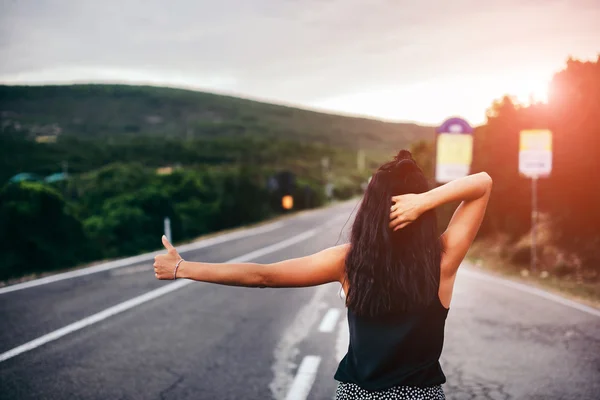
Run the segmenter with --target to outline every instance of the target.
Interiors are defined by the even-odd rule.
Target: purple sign
[[[436,129],[437,134],[444,133],[469,134],[473,134],[473,129],[468,123],[468,122],[461,118],[456,117],[450,118],[443,122],[441,126]]]

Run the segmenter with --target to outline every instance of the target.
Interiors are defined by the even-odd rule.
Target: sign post
[[[170,219],[169,217],[165,217],[164,220],[164,234],[169,242],[172,242],[171,231],[171,226]]]
[[[435,175],[437,183],[445,183],[469,175],[472,160],[473,142],[473,128],[464,119],[458,118],[449,118],[437,130],[436,159],[436,166]]]
[[[519,162],[519,172],[525,176],[531,178],[532,186],[532,196],[531,233],[531,271],[535,273],[537,265],[537,254],[536,250],[537,230],[537,182],[540,177],[545,177],[549,176],[552,168],[552,134],[550,130],[544,129],[532,129],[520,131]]]
[[[531,268],[532,273],[536,272],[537,260],[536,244],[537,240],[537,183],[538,177],[533,175],[531,179],[532,187],[532,203],[531,226],[531,254],[530,258]]]

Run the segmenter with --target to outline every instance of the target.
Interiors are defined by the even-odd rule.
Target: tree
[[[511,97],[505,95],[501,100],[494,102],[492,106],[487,113],[487,124],[475,129],[472,172],[486,171],[494,181],[494,186],[487,213],[481,229],[482,234],[497,232],[507,233],[514,241],[530,230],[531,201],[530,181],[519,175],[518,166],[519,137],[521,130],[530,127],[525,125],[522,117],[523,113],[523,107],[517,105]]]
[[[168,196],[157,186],[147,186],[135,192],[124,194],[107,199],[104,203],[100,214],[88,218],[85,222],[86,229],[91,239],[98,243],[104,255],[108,257],[113,257],[123,255],[128,255],[155,249],[160,246],[160,238],[164,231],[164,218],[169,217],[171,222],[173,238],[181,238],[181,232],[180,221]]]
[[[563,247],[578,253],[587,265],[597,265],[600,261],[600,228],[600,191],[597,186],[598,174],[600,170],[600,120],[598,112],[600,108],[600,55],[595,62],[583,62],[570,59],[567,63],[566,68],[555,75],[551,83],[548,107],[550,127],[553,132],[553,170],[549,180],[541,182],[541,198],[544,198],[552,214],[555,240]]]
[[[75,218],[69,210],[60,193],[49,187],[39,183],[23,182],[16,184],[7,184],[0,193],[0,280],[36,272],[69,267],[83,261],[92,259],[98,255],[87,239],[80,221]]]

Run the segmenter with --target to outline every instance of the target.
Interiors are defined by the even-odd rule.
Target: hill
[[[226,96],[188,90],[158,87],[117,85],[71,85],[67,86],[0,86],[0,126],[2,132],[22,132],[31,137],[46,138],[58,135],[71,135],[92,138],[114,135],[156,135],[191,138],[236,137],[287,140],[326,144],[335,147],[349,149],[395,150],[418,140],[433,138],[433,129],[414,124],[385,122],[369,119],[340,116]]]
[[[0,279],[69,266],[96,259],[117,257],[153,250],[164,228],[164,217],[169,216],[173,238],[178,241],[215,231],[256,222],[283,212],[282,196],[292,196],[294,211],[318,207],[329,197],[344,199],[360,193],[370,168],[378,165],[380,160],[416,140],[433,137],[433,129],[410,124],[395,124],[361,118],[344,117],[230,97],[178,89],[113,85],[76,85],[72,86],[0,86],[0,221]],[[78,251],[59,251],[64,244]]]

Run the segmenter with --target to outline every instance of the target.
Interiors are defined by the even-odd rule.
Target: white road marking
[[[338,330],[338,333],[335,345],[335,353],[336,361],[340,362],[346,354],[348,350],[349,342],[349,327],[346,318],[343,318]]]
[[[184,287],[193,282],[189,280],[182,280],[167,284],[167,285],[151,291],[121,303],[56,330],[31,341],[0,354],[0,362],[1,362],[60,338],[66,335],[125,311]],[[315,235],[320,229],[314,229],[297,235],[283,241],[246,254],[241,256],[225,262],[245,262],[282,249],[307,239]]]
[[[232,259],[226,262],[232,263],[239,262],[243,262],[260,257],[267,254],[274,252],[302,241],[307,239],[317,234],[321,230],[318,228],[316,229],[312,229],[275,244],[259,249],[242,256]]]
[[[332,290],[332,285],[323,285],[317,287],[313,294],[312,298],[298,311],[293,321],[285,330],[274,349],[273,355],[274,361],[271,368],[273,375],[273,379],[269,386],[272,396],[276,400],[284,400],[287,393],[292,384],[294,377],[293,371],[296,366],[294,361],[299,354],[298,345],[310,335],[312,331],[312,327],[318,322],[318,317],[320,313],[328,304],[322,299]]]
[[[459,269],[459,275],[463,275],[498,284],[547,299],[563,305],[595,316],[600,318],[600,310],[559,296],[540,289],[494,276],[481,272],[475,271],[471,269]]]
[[[347,221],[349,218],[349,216],[347,215],[341,214],[343,215],[338,215],[338,216],[333,218],[327,222],[325,223],[325,227],[330,227],[339,223]]]
[[[305,400],[308,395],[316,377],[316,373],[322,357],[310,355],[304,357],[301,363],[295,378],[285,400]]]
[[[38,347],[55,340],[68,334],[103,320],[151,300],[173,291],[181,288],[191,283],[191,281],[177,281],[121,303],[59,329],[49,333],[15,348],[0,354],[0,362],[1,362]]]
[[[330,308],[327,312],[323,318],[319,327],[319,332],[332,332],[341,313],[339,309],[335,308]]]
[[[153,270],[152,264],[144,264],[140,265],[120,268],[113,271],[111,271],[111,275],[114,276],[118,276],[129,275],[141,272],[147,272]]]
[[[151,260],[157,255],[164,252],[160,250],[154,252],[121,259],[88,267],[62,273],[13,285],[0,288],[0,294],[16,291],[64,280],[96,273]],[[177,247],[180,254],[190,251],[208,247],[223,243],[229,241],[272,231],[284,226],[284,222],[280,221],[271,224],[254,228],[244,229],[180,246]]]

